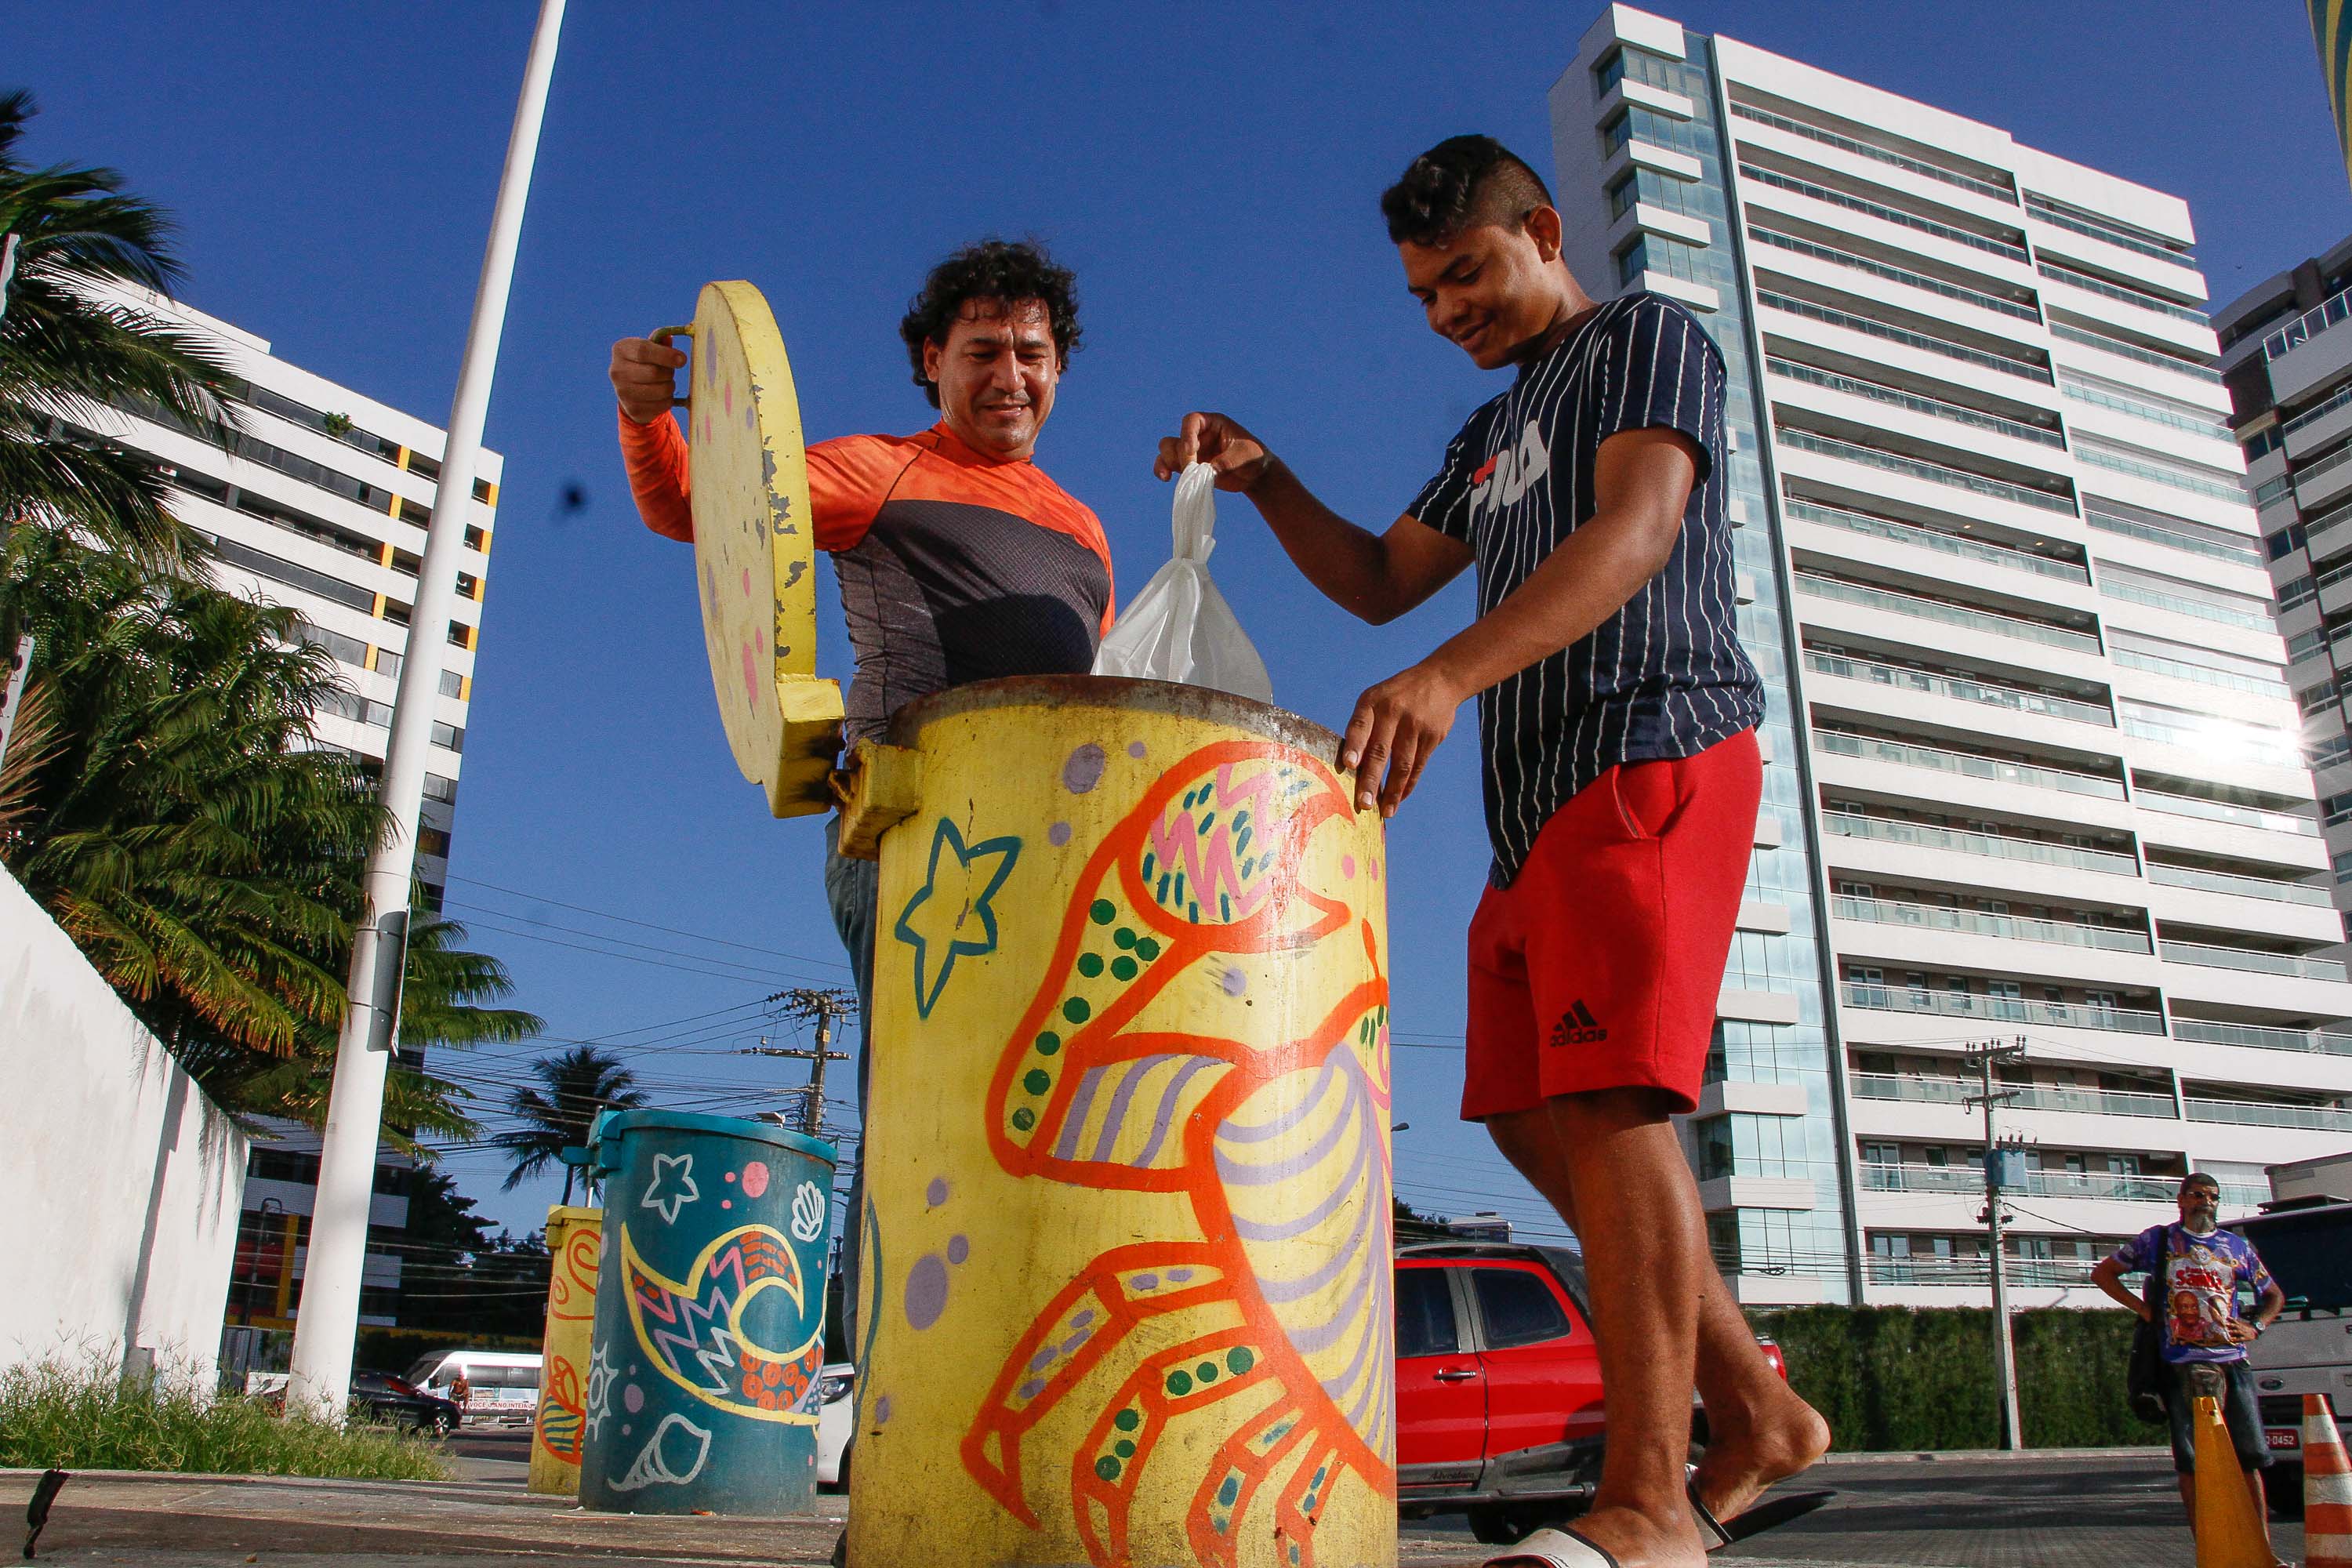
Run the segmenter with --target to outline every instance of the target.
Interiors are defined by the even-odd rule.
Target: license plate
[[[2293,1429],[2272,1429],[2265,1432],[2266,1446],[2272,1449],[2299,1449],[2301,1436],[2299,1431]]]

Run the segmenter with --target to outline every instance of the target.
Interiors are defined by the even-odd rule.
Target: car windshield
[[[2341,1311],[2352,1309],[2352,1207],[2333,1207],[2323,1210],[2258,1216],[2232,1224],[2253,1246],[2288,1299],[2299,1299],[2312,1309]]]

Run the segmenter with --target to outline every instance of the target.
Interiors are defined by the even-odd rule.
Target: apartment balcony
[[[2067,497],[1975,474],[1966,469],[1792,427],[1775,430],[1775,459],[1790,489],[1832,504],[1868,513],[1954,519],[1979,524],[1977,531],[1995,539],[2079,541],[2073,501]],[[2095,601],[2030,589],[2025,591],[2087,607]],[[1951,578],[1949,563],[1938,563],[1938,579]]]
[[[2294,470],[2294,486],[2299,508],[2307,514],[2322,510],[2352,493],[2352,448],[2347,448]]]
[[[2327,945],[2343,941],[2343,929],[2328,889],[2299,882],[2151,861],[2144,868],[2149,912],[2167,924],[2247,933],[2306,945]]]
[[[2016,1097],[2006,1103],[2015,1110],[2176,1121],[2179,1112],[2172,1095],[2000,1081],[1995,1087]],[[1850,1091],[1857,1100],[1963,1107],[1968,1100],[1982,1093],[1981,1081],[1974,1078],[1939,1079],[1916,1075],[1856,1072],[1849,1075]]]
[[[2352,431],[2352,383],[2296,413],[2283,423],[2284,458],[2299,462]]]
[[[2226,417],[2231,410],[2218,372],[2157,351],[2145,349],[2101,332],[2053,321],[2049,329],[2054,346],[2054,361],[2060,369],[2074,367],[2109,381],[2145,387],[2149,391],[2195,407],[2210,408],[2217,416]]]
[[[2091,222],[2041,195],[2027,192],[2023,204],[2037,255],[2044,251],[2119,277],[2145,282],[2151,287],[2183,299],[2200,300],[2208,298],[2205,281],[2196,269],[2194,257],[2186,248],[2119,234],[2109,226]]]
[[[2154,952],[2153,939],[2144,931],[2018,916],[1882,898],[1834,895],[1830,902],[1833,919],[1941,932],[2147,955]]]
[[[2058,671],[2091,683],[2100,668],[2097,632],[1836,575],[1800,563],[1791,584],[1801,599],[1824,600],[1871,615],[1829,613],[1826,616],[1799,605],[1798,618],[1807,625],[1822,622],[1904,647],[1926,641],[1940,651],[1948,647],[1964,660],[1969,653]],[[1920,627],[1921,621],[1966,635],[1957,637]],[[2036,647],[2071,656],[2053,659]],[[1875,616],[1903,617],[1889,623]]]
[[[1812,549],[1827,555],[1881,558],[1885,545],[1929,552],[1944,561],[1917,558],[1915,568],[1925,575],[1939,566],[1947,574],[1955,571],[1954,561],[2018,573],[2072,588],[2088,589],[2091,581],[2088,564],[2001,544],[1982,539],[1864,512],[1791,494],[1783,497],[1780,509],[1792,546]],[[2096,606],[2094,597],[2087,593],[2067,600],[2085,611]],[[1886,557],[1891,564],[1916,569],[1898,555]],[[2036,584],[2035,596],[2047,592],[2046,584]]]
[[[1810,742],[1820,779],[1831,791],[1931,801],[1939,808],[2128,832],[2135,819],[2119,780],[2075,770],[2024,763],[1919,742],[1867,735],[1815,720]]]
[[[1738,162],[1740,194],[1754,221],[1763,221],[1763,212],[1782,211],[1817,228],[1847,231],[1882,249],[1908,252],[1958,268],[2031,287],[2034,281],[2025,247],[1954,224],[1939,222],[1829,184],[1839,175],[1808,178],[1792,168],[1771,169],[1744,154]],[[1792,148],[1795,157],[1784,155],[1775,160],[1788,165],[1813,155]]]
[[[2210,358],[2218,358],[2216,336],[2200,312],[2145,292],[2121,288],[2059,263],[2044,262],[2039,268],[2044,308],[2096,321],[2125,332]]]
[[[2189,1121],[2273,1129],[2289,1129],[2340,1134],[2352,1131],[2352,1107],[2326,1104],[2289,1104],[2211,1098],[2191,1091],[2185,1096]]]
[[[1768,353],[1818,363],[1873,381],[1890,381],[1911,393],[1936,396],[1937,384],[1948,384],[2032,410],[2018,416],[2047,428],[2054,427],[2056,397],[2039,338],[2039,317],[2031,307],[1939,279],[1900,263],[1866,258],[1857,243],[1799,237],[1785,224],[1766,216],[1748,230],[1754,243],[1748,253],[1760,302],[1812,324],[1811,328],[1777,318],[1767,336]],[[1864,339],[1827,337],[1812,328],[1831,329]],[[1810,342],[1832,352],[1827,361],[1801,345]]]
[[[1872,254],[1868,244],[1841,233],[1836,239],[1810,237],[1793,231],[1801,226],[1770,213],[1759,213],[1747,229],[1750,248],[1767,253],[1758,260],[1855,291],[1867,292],[1877,283],[1894,283],[1916,291],[1910,298],[1918,304],[1922,294],[2037,325],[2042,319],[2032,289],[2020,285],[2005,294],[1990,277],[1980,288],[1956,283],[1906,264],[1904,252]],[[1810,271],[1791,257],[1826,264],[1820,271]]]
[[[2162,984],[2177,1017],[2180,1005],[2266,1012],[2271,1016],[2290,1015],[2332,1018],[2352,1015],[2352,987],[2347,987],[2344,963],[2337,960],[2231,942],[2165,939],[2159,941],[2159,952],[2167,966]]]
[[[1858,465],[2015,507],[2072,518],[2079,514],[2072,492],[2061,493],[1986,476],[1955,465],[1915,458],[1801,428],[1782,426],[1775,430],[1775,440],[1780,445],[1845,463]]]
[[[1831,809],[1820,817],[1825,867],[1834,876],[1900,883],[1925,882],[1963,886],[2037,902],[2075,902],[2100,906],[2140,899],[2137,859],[2129,852],[2082,847],[2023,837],[1916,823],[1864,813]]]
[[[2184,793],[2179,788],[2168,789],[2136,774],[2133,796],[2143,812],[2179,822],[2210,823],[2230,830],[2262,836],[2281,835],[2314,842],[2314,847],[2290,853],[2281,863],[2322,869],[2326,864],[2325,853],[2315,847],[2322,833],[2322,826],[2313,813],[2252,806]],[[2173,824],[2155,819],[2145,824],[2145,835],[2152,840],[2171,841],[2168,832]]]
[[[2167,1028],[2161,1012],[2112,1005],[2050,1001],[1847,981],[1840,983],[1842,1004],[1859,1010],[1942,1017],[1956,1017],[2012,1027],[2021,1026],[2095,1030],[2130,1035],[2164,1036]]]
[[[1743,153],[1755,147],[1783,164],[1801,161],[1821,166],[1831,177],[1882,186],[1917,200],[1947,205],[1985,222],[2011,228],[2021,221],[2017,195],[2004,184],[1969,175],[1770,111],[1754,104],[1733,101],[1731,127]]]
[[[2194,778],[2213,784],[2264,795],[2289,796],[2310,786],[2307,757],[2297,733],[2146,704],[2127,698],[2118,702],[2120,730],[2126,738],[2120,749],[2134,772]]]
[[[1781,357],[1767,357],[1768,392],[1777,411],[1792,408],[1811,411],[1825,418],[1887,431],[1927,443],[1958,447],[2030,469],[2054,470],[2063,467],[2066,439],[2055,424],[2032,424],[1890,384],[1891,380],[1842,374]]]
[[[1981,1292],[1990,1289],[1990,1269],[1986,1258],[1945,1257],[1925,1254],[1891,1258],[1872,1254],[1865,1260],[1865,1279],[1870,1285],[1969,1288]],[[2089,1288],[2095,1259],[2011,1258],[2008,1260],[2004,1278],[2009,1288]]]
[[[2343,983],[2348,978],[2342,960],[2236,947],[2166,940],[2160,946],[2166,963],[2229,969],[2253,973]]]
[[[2352,291],[2344,289],[2267,336],[2262,345],[2273,391],[2280,402],[2292,404],[2341,376],[2345,370],[2352,367],[2352,332],[2336,330],[2345,319]]]
[[[2337,1028],[2307,1029],[2220,1021],[2181,1016],[2176,1013],[2170,1021],[2174,1038],[2185,1042],[2341,1058],[2352,1060],[2352,1031]]]
[[[2055,379],[2039,352],[2020,344],[2002,349],[1958,341],[1957,336],[1890,322],[1852,308],[1805,298],[1789,290],[1789,287],[1758,289],[1756,298],[1759,310],[1779,314],[1759,317],[1769,342],[1789,338],[1814,342],[1867,363],[1880,356],[1874,344],[1885,345],[1927,357],[1895,365],[1917,373],[1926,365],[1945,371],[1962,365],[1990,377],[2011,395],[2028,399],[2052,395]],[[1798,324],[1807,322],[1852,337],[1828,336]],[[1913,319],[1934,323],[1935,318],[1914,315]]]
[[[2042,1197],[2174,1203],[2179,1177],[2033,1169],[2022,1188],[2011,1187],[2004,1191]],[[1864,1163],[1857,1167],[1863,1191],[1967,1194],[1980,1198],[1986,1190],[1982,1168],[1965,1165],[1896,1164]]]
[[[1960,676],[1890,664],[1851,655],[1808,648],[1804,655],[1806,668],[1822,676],[1935,696],[2015,713],[2113,730],[2116,721],[2107,704]]]

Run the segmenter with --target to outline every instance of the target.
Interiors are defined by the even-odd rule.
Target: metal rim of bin
[[[1068,707],[1087,706],[1156,712],[1241,729],[1319,756],[1335,758],[1341,736],[1321,725],[1276,705],[1204,687],[1123,677],[1081,675],[1004,677],[947,689],[904,705],[889,720],[888,741],[896,746],[915,747],[925,726],[965,712],[1027,704]]]
[[[599,1146],[614,1143],[626,1133],[654,1129],[691,1131],[739,1138],[797,1152],[837,1166],[839,1158],[837,1145],[772,1123],[748,1119],[649,1108],[627,1110],[608,1116],[597,1128],[594,1142]]]

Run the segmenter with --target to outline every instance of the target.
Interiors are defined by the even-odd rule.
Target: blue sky
[[[1222,407],[1255,426],[1336,508],[1377,526],[1407,503],[1462,417],[1499,386],[1422,328],[1378,225],[1377,193],[1413,153],[1447,133],[1486,130],[1553,172],[1544,99],[1597,5],[1136,7],[1058,0],[1017,6],[573,4],[555,79],[487,438],[508,460],[455,845],[451,900],[559,1038],[617,1037],[664,1102],[758,1109],[758,1089],[800,1080],[802,1065],[732,1055],[776,1029],[747,1005],[784,984],[846,979],[819,892],[817,826],[771,821],[729,761],[711,701],[685,552],[639,527],[621,478],[604,367],[610,340],[688,316],[703,280],[744,276],[768,293],[790,345],[812,437],[928,425],[894,332],[929,262],[980,234],[1041,235],[1081,276],[1086,338],[1041,448],[1043,465],[1105,519],[1124,598],[1166,558],[1169,498],[1148,472],[1152,444],[1187,407]],[[220,4],[20,7],[0,81],[39,95],[33,156],[108,163],[179,216],[189,302],[268,338],[292,362],[438,423],[446,415],[534,7],[527,4]],[[2188,198],[2218,300],[2343,237],[2352,212],[2303,8],[2284,3],[1888,5],[1841,0],[1659,6],[1685,21],[2009,129],[2024,142]],[[1477,1131],[1457,1123],[1462,933],[1486,859],[1468,715],[1392,829],[1396,1019],[1401,1191],[1427,1209],[1538,1212]],[[1223,503],[1214,574],[1265,656],[1284,705],[1337,725],[1358,690],[1418,658],[1469,614],[1466,583],[1386,629],[1351,622],[1298,580],[1244,502]],[[551,1185],[499,1194],[498,1161],[469,1152],[451,1164],[488,1212],[520,1230],[537,1225]],[[520,1070],[510,1052],[463,1066],[488,1094]],[[831,602],[822,657],[847,674]],[[555,498],[575,481],[590,504],[562,518]]]

